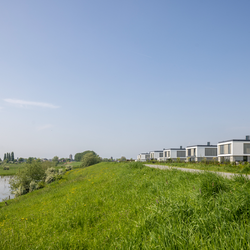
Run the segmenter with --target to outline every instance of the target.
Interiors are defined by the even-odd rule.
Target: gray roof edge
[[[230,139],[232,140],[228,140],[217,142],[220,143],[221,143],[233,141],[243,141],[250,142],[250,140],[242,139]]]
[[[186,148],[193,147],[217,147],[217,145],[195,145],[191,146],[187,146]]]

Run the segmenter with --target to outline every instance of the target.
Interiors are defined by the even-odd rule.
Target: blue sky
[[[213,145],[219,141],[235,138],[243,138],[250,133],[250,113],[249,109],[250,77],[250,30],[249,1],[234,1],[228,0],[212,1],[131,1],[33,1],[1,1],[0,6],[0,113],[1,117],[0,148],[0,158],[6,152],[14,151],[16,157],[63,157],[87,150],[94,150],[102,157],[120,157],[135,158],[138,153],[165,148],[201,144],[210,141]]]

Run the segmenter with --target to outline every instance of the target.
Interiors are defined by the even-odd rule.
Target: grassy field
[[[17,163],[19,164],[12,163],[9,163],[5,164],[1,164],[0,167],[0,176],[7,176],[14,175],[27,164],[25,163]],[[76,168],[80,167],[81,162],[68,162],[66,163],[60,163],[54,168],[58,169],[65,166],[70,165]],[[9,168],[9,170],[3,170],[3,166],[8,166]],[[54,163],[51,163],[51,167],[53,164]]]
[[[38,190],[10,201],[8,207],[0,202],[0,249],[250,249],[250,182],[243,177],[238,177],[232,180],[228,180],[211,173],[197,174],[172,170],[162,170],[145,167],[140,163],[101,163],[87,168],[80,168],[67,172],[62,180],[47,185],[44,189]]]
[[[9,164],[1,164],[0,167],[0,176],[6,176],[15,175],[19,170],[20,169],[24,167],[25,163],[20,163],[16,164],[12,163],[7,163]],[[4,165],[9,167],[9,170],[3,170],[3,167]]]
[[[145,163],[147,164],[160,165],[164,165],[174,167],[188,168],[193,169],[197,169],[210,171],[223,172],[233,173],[244,174],[250,174],[250,164],[248,163],[236,165],[228,164],[212,163],[192,162],[188,163],[184,162],[176,163],[178,162],[171,162],[173,163],[167,162],[169,163],[163,162],[157,162],[153,161],[155,162],[150,163],[152,162]]]

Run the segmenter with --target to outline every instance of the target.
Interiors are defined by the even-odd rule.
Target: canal
[[[0,202],[7,198],[7,199],[11,198],[11,199],[15,197],[13,196],[15,195],[11,194],[10,184],[9,186],[9,180],[14,176],[0,176]]]

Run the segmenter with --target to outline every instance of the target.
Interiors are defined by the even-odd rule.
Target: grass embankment
[[[10,201],[8,207],[0,202],[0,249],[156,249],[250,249],[250,193],[250,182],[243,177],[237,177],[237,179],[229,180],[210,173],[198,174],[173,170],[162,170],[145,167],[140,163],[101,163],[84,169],[78,169],[67,172],[62,180],[52,183],[44,188]]]
[[[236,165],[228,164],[212,163],[192,162],[188,163],[184,162],[176,163],[178,162],[171,162],[173,163],[167,162],[158,162],[152,161],[154,162],[147,162],[146,164],[158,165],[162,165],[166,166],[175,167],[185,168],[203,170],[209,171],[222,172],[244,174],[250,174],[250,164],[248,163]]]

